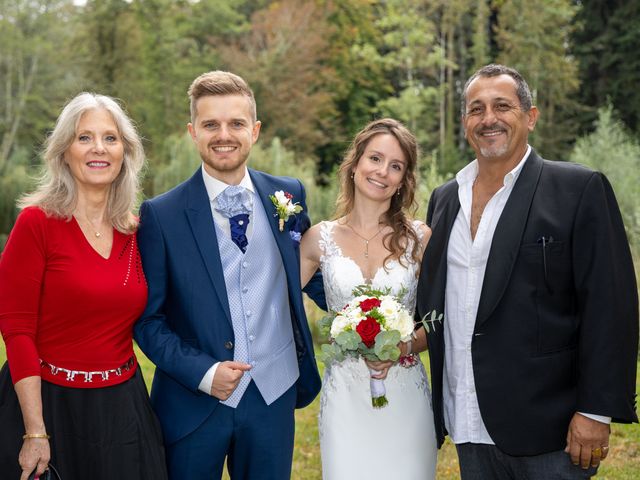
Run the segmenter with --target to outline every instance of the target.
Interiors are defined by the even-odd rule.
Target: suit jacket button
[[[226,341],[224,345],[225,349],[229,350],[233,349],[233,342],[231,341]]]

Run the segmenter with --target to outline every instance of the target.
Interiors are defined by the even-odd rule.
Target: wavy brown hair
[[[419,153],[416,137],[400,122],[390,117],[369,122],[355,137],[345,155],[338,172],[340,187],[336,207],[335,218],[339,218],[350,213],[354,206],[355,194],[355,188],[352,174],[372,138],[381,134],[389,134],[396,138],[404,154],[406,162],[405,174],[398,194],[392,196],[390,206],[379,221],[392,227],[392,231],[383,237],[383,245],[391,252],[385,259],[383,265],[386,265],[389,260],[396,259],[403,265],[403,255],[408,245],[412,245],[410,254],[413,260],[418,262],[421,249],[419,239],[413,228],[409,214],[413,214],[418,206],[415,200],[417,162]]]

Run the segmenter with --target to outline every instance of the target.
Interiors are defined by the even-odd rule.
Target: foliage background
[[[198,74],[213,69],[228,69],[245,77],[254,89],[263,126],[260,143],[251,160],[255,167],[302,177],[308,189],[315,222],[331,216],[335,197],[335,169],[355,132],[374,117],[393,116],[405,122],[417,135],[423,152],[418,215],[422,218],[430,190],[473,158],[459,123],[460,94],[466,78],[478,67],[494,60],[516,67],[528,79],[542,117],[530,141],[544,158],[578,161],[604,171],[611,178],[620,201],[634,251],[638,254],[640,225],[638,176],[639,169],[640,95],[636,87],[640,61],[640,9],[638,3],[621,0],[106,0],[0,0],[0,235],[7,235],[16,216],[15,197],[31,187],[39,168],[41,145],[65,102],[84,89],[119,97],[142,132],[149,161],[143,195],[155,196],[191,175],[199,162],[184,131],[188,118],[187,87]],[[614,125],[615,136],[606,130]]]
[[[637,86],[640,57],[640,7],[637,1],[613,0],[36,0],[0,0],[0,250],[16,217],[15,198],[32,187],[39,170],[42,143],[64,103],[84,89],[119,97],[144,136],[148,161],[143,196],[155,196],[190,176],[200,163],[185,129],[189,114],[186,91],[193,78],[205,71],[224,68],[244,76],[254,89],[263,126],[260,142],[252,151],[251,165],[261,170],[300,177],[307,187],[309,207],[315,222],[332,216],[336,195],[335,169],[354,134],[371,119],[392,115],[406,123],[415,133],[422,147],[417,218],[423,218],[430,192],[473,158],[459,125],[460,96],[465,80],[478,66],[497,61],[517,68],[527,78],[542,116],[530,142],[544,158],[579,162],[604,172],[614,185],[638,268],[640,255],[640,91]],[[615,426],[612,456],[599,473],[602,478],[635,478],[640,467],[638,427]],[[316,426],[317,403],[299,413],[294,478],[320,478]],[[455,456],[449,444],[440,458],[437,478],[457,478]],[[148,381],[152,366],[143,362]],[[0,341],[0,361],[5,357]]]

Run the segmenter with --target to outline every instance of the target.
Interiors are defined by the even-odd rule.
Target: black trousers
[[[486,479],[503,480],[571,480],[588,479],[595,475],[597,468],[593,467],[584,470],[579,466],[574,466],[569,455],[563,451],[557,451],[539,455],[518,457],[505,454],[494,445],[466,443],[456,445],[459,459],[461,475],[461,480],[482,480]]]

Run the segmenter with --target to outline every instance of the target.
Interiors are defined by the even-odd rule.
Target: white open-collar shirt
[[[478,161],[474,160],[456,175],[460,208],[451,231],[447,254],[447,278],[445,294],[445,317],[444,328],[445,356],[443,386],[444,416],[446,429],[454,443],[476,443],[493,444],[481,417],[476,393],[471,352],[471,344],[489,252],[496,226],[517,179],[531,150],[529,145],[524,156],[515,168],[504,176],[503,185],[486,204],[474,240],[471,235],[472,186],[478,174]]]

